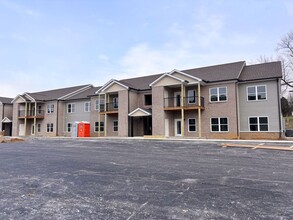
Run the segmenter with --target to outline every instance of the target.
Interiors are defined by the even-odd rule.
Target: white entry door
[[[25,135],[24,124],[19,124],[19,136],[24,136]]]
[[[174,125],[175,129],[175,136],[182,136],[181,123],[181,119],[175,119],[174,121],[175,127]]]

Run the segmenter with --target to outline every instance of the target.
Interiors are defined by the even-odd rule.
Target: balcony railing
[[[201,104],[199,106],[198,97],[196,96],[192,96],[190,97],[184,97],[183,100],[183,107],[204,107],[204,97],[200,97]],[[176,97],[174,97],[164,98],[164,108],[180,108],[181,106],[181,101],[182,97],[178,96]]]
[[[34,116],[39,117],[44,117],[44,110],[37,110],[36,112],[36,116],[35,114],[35,110],[26,110],[28,111],[23,110],[19,110],[18,115],[18,117],[36,117]],[[26,112],[26,116],[25,114]]]
[[[100,112],[111,112],[118,111],[119,106],[118,103],[119,102],[113,102],[109,103],[106,103],[105,107],[104,105],[103,108],[101,106]]]

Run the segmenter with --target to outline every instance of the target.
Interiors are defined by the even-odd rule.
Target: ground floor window
[[[188,131],[191,132],[195,132],[196,130],[196,119],[195,118],[192,118],[188,119]]]
[[[100,132],[104,132],[104,122],[100,122],[100,123],[99,122],[95,122],[95,132],[98,132],[99,130],[99,124],[100,124]]]
[[[250,131],[268,131],[268,117],[249,117],[249,127]]]
[[[53,132],[53,123],[47,123],[47,132]]]
[[[114,120],[113,123],[113,130],[114,132],[118,132],[118,120]]]
[[[226,118],[222,117],[224,118],[211,118],[211,131],[214,132],[228,132],[228,118]]]
[[[38,133],[41,132],[41,124],[39,122],[37,125],[37,131]]]
[[[70,133],[71,131],[72,133],[72,123],[70,122],[68,123],[67,124],[66,131]]]

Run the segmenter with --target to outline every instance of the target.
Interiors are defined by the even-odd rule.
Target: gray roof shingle
[[[96,95],[96,93],[95,95],[96,91],[100,89],[102,87],[93,87],[89,89],[82,92],[71,97],[65,100],[71,100],[84,99],[88,99],[92,96]]]
[[[89,83],[88,85],[84,85],[71,87],[64,88],[52,90],[45,91],[33,93],[25,93],[27,94],[33,98],[38,101],[44,101],[57,100],[57,99],[66,95],[74,92],[85,87],[90,86]]]
[[[0,102],[4,104],[13,104],[11,103],[13,99],[11,98],[4,97],[0,97]]]
[[[253,65],[245,66],[239,78],[240,81],[246,81],[263,79],[276,78],[281,78],[282,76],[282,69],[281,62],[280,61],[274,62],[258,64]]]

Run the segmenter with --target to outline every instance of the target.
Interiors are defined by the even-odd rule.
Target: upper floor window
[[[268,117],[249,117],[249,127],[250,131],[268,131]]]
[[[227,88],[225,87],[218,87],[216,88],[210,88],[210,102],[220,102],[227,101]]]
[[[85,102],[84,105],[84,112],[90,112],[90,106],[91,108],[90,102]]]
[[[75,113],[76,109],[75,103],[71,103],[67,104],[67,113]]]
[[[247,99],[248,101],[259,100],[266,100],[267,98],[266,86],[264,85],[261,85],[257,86],[248,86],[247,89]]]
[[[47,113],[49,114],[54,113],[54,104],[48,104],[47,107]]]
[[[95,110],[99,110],[99,99],[96,99],[95,102]]]
[[[146,94],[144,97],[145,106],[146,105],[152,105],[152,94]]]
[[[188,102],[189,104],[193,104],[197,101],[196,100],[195,90],[188,90]]]
[[[214,132],[228,132],[228,118],[211,118],[211,131]]]

